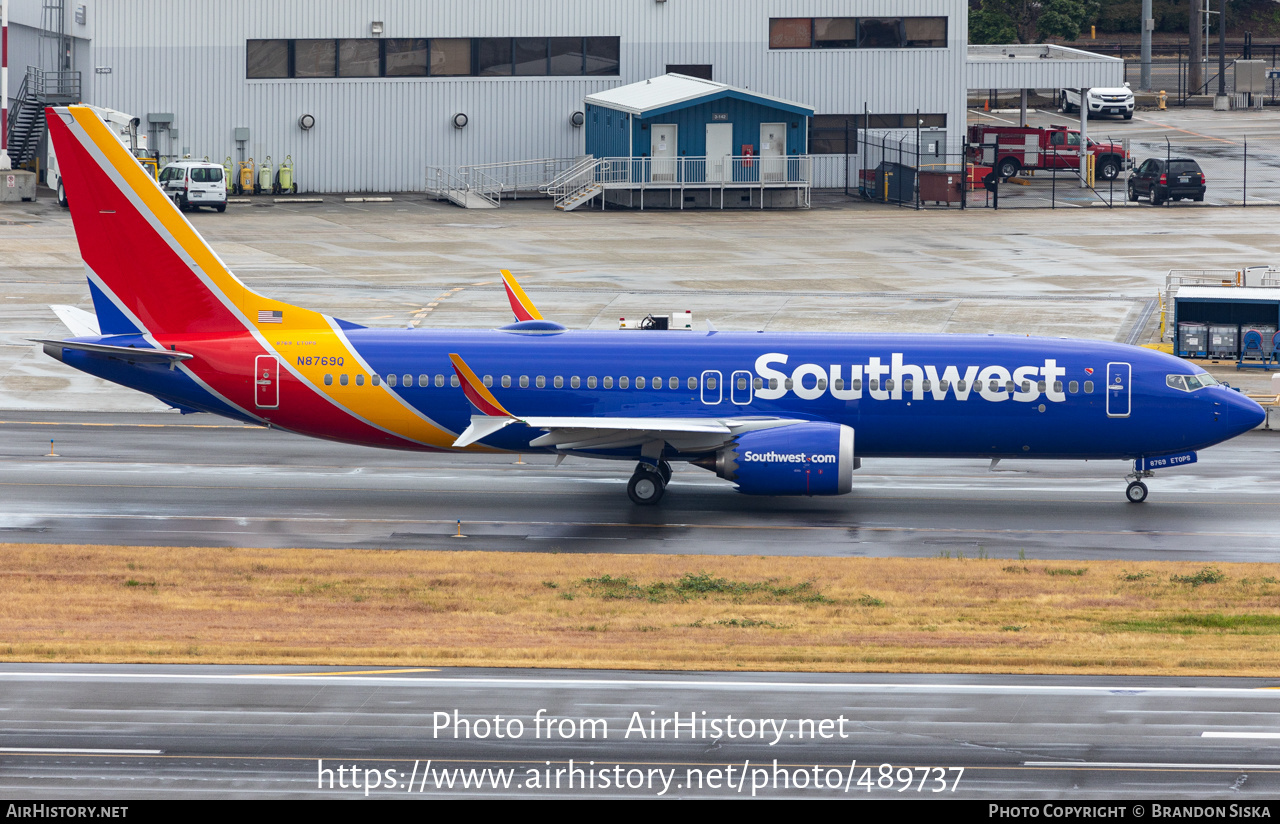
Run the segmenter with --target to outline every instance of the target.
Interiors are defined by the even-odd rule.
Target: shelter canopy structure
[[[697,205],[737,205],[744,200],[761,205],[807,205],[812,176],[807,150],[808,124],[814,108],[782,98],[682,74],[668,74],[585,96],[585,152],[605,165],[597,177],[604,190],[630,190],[630,194],[606,196],[629,205],[636,190],[662,189],[667,206],[683,205],[689,199]],[[733,189],[732,204],[725,196],[725,189]]]

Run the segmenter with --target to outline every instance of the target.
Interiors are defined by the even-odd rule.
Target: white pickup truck
[[[1133,118],[1135,103],[1134,96],[1127,82],[1124,86],[1113,88],[1092,88],[1087,90],[1087,105],[1089,115],[1121,115],[1127,120]],[[1059,109],[1063,112],[1079,111],[1081,105],[1079,89],[1062,89],[1059,93]]]

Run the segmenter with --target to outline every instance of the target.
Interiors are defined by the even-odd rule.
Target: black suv
[[[1195,160],[1187,158],[1175,158],[1161,159],[1153,158],[1145,161],[1131,174],[1128,183],[1128,200],[1136,202],[1140,196],[1148,196],[1152,205],[1157,205],[1170,200],[1190,199],[1194,201],[1203,201],[1206,189],[1206,181],[1202,171]]]

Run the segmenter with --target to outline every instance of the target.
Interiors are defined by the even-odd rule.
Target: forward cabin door
[[[260,355],[255,358],[255,406],[260,409],[273,409],[279,407],[279,361],[275,356],[267,355]]]
[[[1113,362],[1107,364],[1106,387],[1106,412],[1108,417],[1129,417],[1131,409],[1131,367],[1129,363]]]
[[[786,165],[786,123],[766,123],[761,125],[760,148],[762,181],[780,182],[785,180]]]
[[[677,137],[678,133],[677,126],[673,124],[656,124],[651,127],[651,156],[652,160],[651,181],[656,182],[676,182]]]
[[[731,157],[733,153],[733,123],[707,123],[706,128],[706,182],[726,182],[731,180],[730,171]]]

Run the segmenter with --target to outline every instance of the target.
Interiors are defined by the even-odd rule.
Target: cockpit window
[[[1196,375],[1166,375],[1166,382],[1169,387],[1188,392],[1197,390],[1206,387],[1219,385],[1219,381],[1207,373],[1203,373]]]

